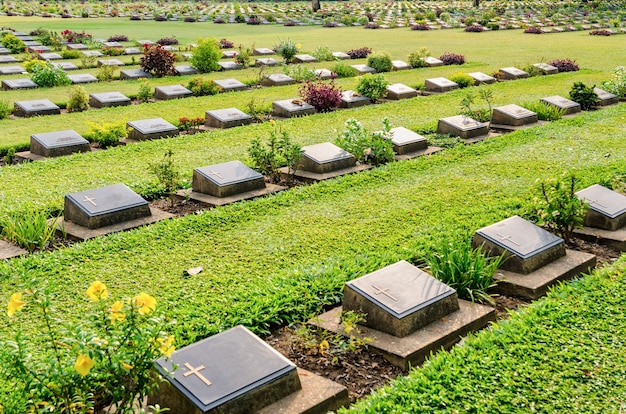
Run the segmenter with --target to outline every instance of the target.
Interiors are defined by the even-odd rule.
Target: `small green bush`
[[[190,62],[192,66],[202,73],[206,73],[220,70],[222,68],[218,65],[218,61],[221,59],[222,55],[218,42],[215,38],[198,38],[197,45],[192,51],[192,55],[190,59]]]
[[[14,107],[13,107],[12,103],[4,99],[0,99],[0,119],[4,119],[8,117],[13,111]]]
[[[533,77],[546,75],[546,73],[540,68],[532,64],[528,64],[527,66],[522,69],[524,71],[528,73],[529,77]]]
[[[426,66],[424,59],[430,56],[430,52],[424,47],[423,47],[418,50],[412,53],[408,57],[408,63],[414,68],[420,68]]]
[[[333,52],[331,48],[327,46],[319,46],[310,54],[314,57],[319,61],[333,61],[337,59],[333,56]]]
[[[216,95],[223,89],[216,84],[213,80],[205,79],[198,77],[190,80],[187,86],[188,89],[191,90],[194,96],[205,96]]]
[[[356,119],[350,119],[345,122],[345,129],[335,140],[335,144],[354,155],[357,161],[370,163],[375,165],[384,164],[393,161],[395,154],[393,150],[393,145],[391,141],[392,135],[390,131],[391,127],[389,120],[385,117],[383,120],[383,130],[371,133]]]
[[[537,114],[538,120],[547,121],[554,121],[558,120],[562,118],[565,112],[565,110],[556,106],[545,103],[542,101],[537,101],[535,102],[527,102],[522,104],[521,106]]]
[[[295,65],[287,65],[283,67],[283,72],[288,76],[292,78],[297,82],[310,81],[316,79],[316,75],[315,72],[304,65],[297,64]]]
[[[151,87],[147,79],[143,78],[139,79],[140,83],[137,95],[137,99],[142,102],[147,102],[152,98],[153,94]]]
[[[23,60],[22,65],[27,72],[29,73],[33,73],[36,67],[40,69],[47,67],[47,61],[41,60],[35,57],[31,59]]]
[[[23,53],[26,48],[22,40],[21,40],[12,33],[5,33],[2,37],[1,42],[3,46],[7,49],[13,54]]]
[[[342,78],[347,78],[356,76],[359,73],[356,69],[346,63],[338,62],[331,68],[331,71],[337,75],[337,77]]]
[[[56,231],[56,227],[48,223],[48,218],[47,213],[34,209],[24,214],[10,214],[0,218],[0,230],[2,235],[9,241],[14,243],[31,252],[38,250],[42,251],[50,244],[54,241],[54,236]]]
[[[612,78],[608,81],[604,81],[601,85],[602,89],[614,94],[621,98],[626,97],[626,66],[619,66],[614,69]]]
[[[476,103],[477,95],[472,91],[467,92],[466,96],[460,101],[461,110],[461,114],[469,117],[479,122],[487,122],[491,120],[492,112],[491,100],[493,95],[492,91],[489,89],[480,89],[478,95],[488,106],[488,108],[476,108],[472,106]]]
[[[119,68],[115,65],[111,66],[112,65],[102,65],[99,69],[96,75],[96,78],[101,82],[108,82],[113,80],[114,79],[115,71]]]
[[[392,67],[392,62],[391,57],[387,54],[377,54],[368,57],[367,61],[367,65],[375,69],[379,73],[383,72],[387,72],[391,71]]]
[[[80,56],[83,56],[79,50],[64,50],[60,52],[60,54],[63,59],[69,60],[70,59],[78,59],[82,57]]]
[[[600,103],[598,96],[594,91],[595,86],[587,86],[582,82],[575,82],[570,90],[569,95],[571,100],[580,104],[582,110],[589,110],[596,109],[598,104]]]
[[[373,102],[375,102],[386,94],[386,89],[388,85],[388,82],[385,77],[381,74],[367,74],[360,77],[356,89],[357,93],[363,96],[367,97]]]
[[[276,182],[280,181],[280,173],[279,168],[283,166],[287,166],[291,174],[295,173],[300,158],[302,154],[302,149],[300,145],[292,141],[287,131],[283,131],[281,126],[277,125],[274,121],[269,121],[273,123],[274,127],[267,142],[262,142],[260,138],[254,138],[251,143],[248,149],[248,154],[255,168],[261,173],[269,176],[272,181]]]
[[[474,80],[471,76],[465,73],[459,72],[458,72],[448,77],[450,80],[458,84],[459,88],[466,88],[470,86],[473,86],[475,81]]]
[[[101,148],[105,148],[117,145],[119,144],[120,140],[127,138],[129,134],[124,123],[102,123],[98,124],[94,123],[89,123],[90,127],[88,131],[83,136],[88,140],[97,143]]]
[[[172,203],[174,202],[174,195],[181,183],[181,175],[175,165],[172,151],[168,150],[164,155],[164,156],[161,160],[150,164],[149,169],[156,177],[162,190],[163,195],[169,196]]]
[[[67,103],[67,108],[68,112],[80,112],[85,111],[89,109],[89,97],[85,89],[80,85],[76,85],[70,89],[69,99]]]
[[[44,87],[62,86],[71,84],[71,80],[67,76],[65,72],[62,68],[53,66],[49,61],[44,66],[38,65],[32,66],[31,80],[39,86]]]
[[[300,48],[300,45],[295,43],[288,38],[284,40],[280,40],[278,44],[274,48],[277,55],[282,57],[285,63],[291,63],[294,57],[298,52]]]

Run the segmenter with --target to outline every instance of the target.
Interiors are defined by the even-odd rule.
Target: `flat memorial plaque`
[[[109,186],[69,194],[65,196],[64,213],[64,220],[91,229],[95,229],[151,215],[150,209],[147,201],[123,184],[117,184]]]
[[[242,66],[233,61],[219,61],[218,64],[221,68],[221,70],[237,70],[242,68]]]
[[[444,64],[445,63],[441,60],[433,57],[426,57],[422,59],[426,65],[426,66],[431,67],[443,66]]]
[[[151,74],[140,69],[126,69],[128,70],[124,70],[120,71],[120,80],[140,79],[141,78],[152,78]]]
[[[46,157],[52,157],[63,156],[78,152],[88,152],[91,150],[89,142],[73,130],[64,130],[45,133],[32,134],[30,142],[30,152],[39,155]]]
[[[351,59],[350,55],[347,54],[343,52],[335,51],[337,52],[332,52],[332,56],[338,59],[342,60],[346,60]]]
[[[10,54],[10,51],[4,47],[0,46],[0,55],[6,55]]]
[[[67,44],[66,47],[69,50],[86,50],[89,48],[85,45],[80,43],[76,44]]]
[[[367,65],[363,64],[354,64],[356,65],[351,65],[358,73],[363,74],[372,73],[376,73],[376,70],[373,68]]]
[[[274,114],[277,116],[286,118],[307,115],[315,113],[315,108],[311,105],[307,103],[300,99],[290,99],[286,100],[276,101],[272,102]]]
[[[124,48],[124,54],[129,55],[135,55],[142,54],[142,52],[139,48],[135,47]]]
[[[253,55],[274,55],[275,53],[275,51],[271,49],[267,48],[257,48],[253,49]]]
[[[263,86],[277,86],[294,84],[296,81],[288,75],[280,73],[274,73],[276,74],[267,75],[262,82]]]
[[[219,128],[228,128],[237,126],[250,124],[253,121],[251,116],[236,108],[228,108],[226,109],[207,111],[205,115],[205,125],[210,127]]]
[[[299,63],[308,63],[317,62],[316,58],[310,55],[306,54],[298,54],[294,56],[294,62]]]
[[[71,80],[73,84],[91,83],[95,83],[99,80],[94,76],[90,74],[86,73],[84,74],[75,74],[67,75],[67,77]]]
[[[35,82],[27,78],[21,79],[12,79],[2,80],[2,90],[21,89],[31,89],[39,87]]]
[[[327,69],[316,69],[314,72],[316,76],[320,79],[325,80],[333,78],[337,76],[331,71]]]
[[[161,118],[151,118],[153,119],[148,119],[132,121],[127,122],[127,126],[131,128],[129,132],[129,139],[143,140],[159,138],[176,135],[180,134],[178,128],[165,120]]]
[[[234,58],[238,55],[238,51],[234,50],[224,50],[226,51],[222,51],[222,56],[225,58]]]
[[[105,66],[123,66],[126,64],[125,63],[118,59],[99,59],[97,62],[98,67]]]
[[[402,155],[411,153],[426,149],[428,145],[426,138],[404,127],[391,128],[392,138],[391,140],[393,145],[394,151],[397,155]]]
[[[617,95],[611,93],[596,87],[595,86],[593,90],[599,98],[601,107],[602,106],[604,106],[616,104],[620,101]]]
[[[355,166],[356,161],[353,155],[339,147],[329,142],[302,147],[303,155],[300,161],[299,169],[321,174],[348,168]]]
[[[84,50],[80,52],[85,56],[90,57],[100,57],[104,56],[101,52],[94,50]]]
[[[155,45],[156,44],[155,42],[150,40],[146,40],[142,39],[143,40],[138,40],[136,41],[139,45],[144,46],[148,45],[149,46]]]
[[[365,312],[367,316],[364,325],[398,337],[404,337],[420,329],[459,309],[456,291],[418,268],[405,261],[401,261],[346,283],[344,291],[343,309]]]
[[[464,115],[455,116],[439,119],[437,133],[444,134],[449,134],[466,139],[473,138],[488,134],[489,130],[488,124],[477,121]]]
[[[156,87],[154,95],[155,99],[164,100],[168,100],[188,97],[192,96],[192,92],[188,89],[181,85],[169,85],[163,86]]]
[[[228,162],[194,169],[193,175],[192,186],[193,191],[218,197],[227,197],[232,195],[254,190],[265,188],[265,183],[263,175],[239,161]]]
[[[14,112],[14,116],[27,117],[39,115],[45,115],[60,114],[60,108],[56,105],[50,101],[46,99],[41,100],[19,101],[14,103],[15,108]]]
[[[59,62],[53,63],[53,66],[63,69],[65,71],[77,70],[79,69],[78,66],[77,66],[71,62],[67,62],[65,61],[63,62]]]
[[[177,65],[179,66],[175,66],[175,69],[178,74],[182,76],[189,75],[197,74],[199,73],[197,69],[190,65]]]
[[[472,72],[468,74],[474,79],[475,83],[475,85],[486,84],[491,84],[496,83],[497,79],[493,77],[481,72]]]
[[[396,100],[412,98],[418,96],[418,91],[408,86],[401,83],[394,83],[396,84],[391,84],[387,86],[387,98],[392,100]]]
[[[399,60],[393,60],[392,63],[392,70],[395,71],[403,70],[407,70],[413,68],[409,64],[403,61]]]
[[[476,247],[480,246],[492,256],[498,256],[504,253],[506,258],[501,268],[520,273],[527,274],[565,255],[564,240],[534,224],[518,216],[514,216],[476,231],[473,241]]]
[[[15,57],[8,55],[0,55],[0,64],[13,63],[17,63],[18,61]]]
[[[533,66],[539,69],[546,74],[550,75],[558,73],[558,68],[552,65],[545,63],[535,63],[537,64],[533,64]]]
[[[496,124],[512,126],[519,126],[537,123],[538,121],[538,117],[536,113],[515,104],[511,104],[504,106],[493,108],[491,123]]]
[[[119,42],[114,41],[110,42],[104,42],[103,45],[104,47],[113,48],[121,48],[124,46]]]
[[[63,59],[61,55],[57,53],[40,53],[39,56],[40,59],[47,60],[61,60]]]
[[[500,68],[500,72],[504,73],[503,74],[503,79],[507,80],[511,80],[523,78],[528,78],[529,74],[526,72],[517,68],[513,67],[507,67],[503,68]]]
[[[274,66],[278,65],[279,62],[275,59],[271,58],[257,58],[255,61],[255,65],[256,67],[265,66]]]
[[[97,108],[110,107],[131,105],[131,99],[119,92],[105,92],[101,93],[90,94],[89,102],[90,106]]]
[[[575,193],[578,197],[588,203],[589,207],[584,222],[585,226],[607,230],[614,231],[619,229],[626,225],[626,196],[597,184],[596,184]]]
[[[352,108],[361,106],[369,104],[371,102],[369,98],[361,95],[352,90],[341,91],[341,102],[340,107],[345,108]]]
[[[50,52],[52,50],[48,47],[42,45],[37,42],[34,41],[30,43],[24,42],[26,43],[24,43],[32,53],[36,53],[38,54]]]
[[[555,106],[564,110],[566,115],[576,113],[581,111],[581,107],[578,103],[560,96],[556,95],[547,97],[541,99],[542,102]]]
[[[222,79],[213,81],[219,86],[223,89],[221,90],[225,92],[233,91],[237,91],[246,89],[248,87],[243,83],[236,79],[232,78]]]
[[[169,360],[161,359],[156,361],[157,368],[176,390],[193,403],[198,412],[206,413],[219,410],[219,413],[254,412],[283,398],[301,388],[296,366],[248,330],[241,325],[175,351]],[[178,412],[196,412],[184,410],[181,406],[171,406],[172,402],[181,400],[180,397],[166,395],[163,391],[157,398],[160,405],[168,406]],[[179,367],[173,371],[174,363]],[[174,371],[171,376],[166,373]]]
[[[440,93],[450,91],[458,88],[458,84],[444,77],[439,77],[435,78],[425,79],[425,91],[430,92]]]
[[[27,73],[25,69],[20,66],[19,66],[13,65],[15,66],[0,66],[0,74],[2,75],[21,74],[25,74]]]

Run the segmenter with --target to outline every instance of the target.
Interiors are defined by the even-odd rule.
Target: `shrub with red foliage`
[[[334,81],[327,83],[319,81],[315,82],[307,81],[300,87],[299,92],[305,102],[306,102],[313,106],[319,112],[328,112],[338,108],[341,103],[341,89],[335,85]]]
[[[107,41],[110,42],[126,42],[129,40],[127,36],[125,35],[116,35],[109,37]]]
[[[464,31],[467,32],[482,32],[484,31],[484,27],[477,25],[472,25],[465,27]]]
[[[370,54],[372,53],[372,49],[367,47],[361,47],[363,48],[353,49],[346,52],[351,58],[352,59],[358,59],[365,58]]]
[[[180,43],[179,42],[176,38],[172,37],[165,37],[156,41],[157,44],[162,45],[177,45]]]
[[[144,56],[141,57],[140,62],[141,69],[152,74],[156,77],[159,77],[176,74],[174,66],[176,59],[175,55],[169,51],[165,50],[159,43],[155,45],[144,45]]]
[[[612,31],[608,30],[593,30],[589,32],[590,35],[601,36],[610,36],[614,33]]]
[[[559,72],[567,72],[576,71],[580,70],[579,66],[574,60],[567,58],[563,59],[560,59],[549,62],[550,65],[557,67]]]
[[[221,49],[227,49],[232,48],[234,47],[234,43],[225,38],[223,38],[219,40],[218,44]]]
[[[461,65],[465,63],[465,58],[463,55],[447,52],[442,55],[438,58],[445,64],[443,65],[451,65],[455,64],[457,65]]]
[[[528,26],[524,31],[524,33],[533,34],[542,34],[544,33],[542,29],[538,27],[532,26]]]
[[[430,30],[430,28],[427,24],[421,23],[420,24],[416,24],[411,26],[411,30],[426,31]]]

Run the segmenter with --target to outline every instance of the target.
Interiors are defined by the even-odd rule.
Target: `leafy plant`
[[[164,46],[169,45],[178,45],[179,43],[178,39],[172,36],[173,37],[164,37],[156,41],[156,43]]]
[[[337,77],[342,78],[354,77],[358,74],[357,70],[351,66],[345,63],[341,62],[337,62],[331,69],[331,71],[337,75]]]
[[[280,180],[280,167],[287,166],[291,175],[295,172],[300,158],[302,154],[302,150],[300,145],[292,141],[287,131],[283,131],[281,126],[272,121],[270,121],[274,126],[267,141],[263,143],[260,138],[254,138],[251,143],[248,149],[248,154],[252,161],[254,167],[261,173],[269,176],[272,181],[277,182]]]
[[[225,38],[221,38],[218,43],[220,47],[220,48],[225,49],[233,48],[234,47],[234,43],[231,41]]]
[[[25,45],[22,40],[21,40],[13,34],[8,32],[3,34],[0,41],[5,48],[9,50],[13,54],[23,53],[25,49]]]
[[[346,51],[348,52],[345,53],[349,55],[351,59],[361,59],[365,58],[370,54],[372,53],[372,49],[368,47],[360,47],[362,48],[353,49]]]
[[[465,27],[464,31],[466,32],[470,32],[479,33],[484,31],[484,27],[483,27],[479,25],[473,25],[473,24]]]
[[[3,159],[5,165],[12,165],[15,160],[16,148],[14,147],[10,147],[7,151]],[[0,228],[2,227],[0,224]]]
[[[199,77],[197,77],[190,80],[187,86],[188,89],[191,90],[194,96],[205,96],[216,95],[223,89],[212,80],[206,79]]]
[[[298,52],[300,48],[300,45],[295,43],[288,38],[284,40],[279,40],[279,44],[274,47],[274,49],[277,55],[282,57],[285,63],[291,63],[294,57]]]
[[[99,81],[104,82],[108,82],[113,80],[114,79],[115,71],[119,68],[115,65],[102,65],[99,69],[96,75],[96,77]]]
[[[602,82],[601,87],[608,92],[612,93],[616,95],[621,98],[626,97],[626,67],[622,66],[618,66],[613,70],[613,74],[611,79],[607,81]]]
[[[443,54],[438,58],[445,64],[443,65],[463,65],[465,62],[465,57],[462,55],[449,52],[447,52]]]
[[[71,84],[71,80],[67,76],[65,72],[62,68],[53,66],[50,62],[46,62],[45,65],[36,65],[32,67],[32,71],[30,77],[33,82],[42,87],[50,87],[67,85]]]
[[[357,93],[363,96],[367,97],[373,102],[375,102],[386,94],[386,89],[388,85],[388,82],[385,77],[381,74],[366,74],[360,77],[356,89]]]
[[[287,65],[283,67],[283,72],[288,76],[292,78],[297,82],[306,81],[310,81],[316,78],[315,72],[304,65],[298,64],[293,65]]]
[[[181,175],[175,166],[173,156],[172,150],[168,150],[160,161],[154,162],[149,165],[149,170],[156,176],[164,194],[168,195],[173,206],[175,200],[174,195],[181,182]]]
[[[335,144],[354,155],[356,160],[360,162],[367,162],[375,165],[384,164],[393,161],[395,156],[391,139],[391,124],[386,116],[383,120],[383,130],[370,133],[357,119],[350,119],[345,122],[345,129],[335,140]]]
[[[13,111],[14,108],[10,101],[4,99],[0,99],[0,119],[4,119],[8,117]]]
[[[457,84],[461,89],[464,88],[475,85],[474,84],[474,79],[468,74],[460,72],[458,72],[448,77],[450,78],[449,79]]]
[[[424,47],[422,47],[408,56],[409,64],[414,68],[418,68],[425,67],[427,63],[423,60],[430,56],[430,52]]]
[[[80,85],[76,85],[70,89],[69,99],[67,103],[67,108],[68,112],[80,112],[85,111],[89,109],[89,97],[85,89]]]
[[[222,55],[218,42],[213,38],[198,38],[197,45],[192,51],[192,55],[190,59],[191,65],[199,71],[203,73],[206,73],[220,70],[221,68],[218,63]]]
[[[538,195],[534,197],[533,204],[533,209],[538,219],[538,224],[546,228],[564,239],[566,243],[570,243],[575,228],[581,226],[584,220],[588,205],[575,194],[576,187],[579,181],[573,174],[564,174],[562,177],[541,182],[537,189]]]
[[[140,82],[138,91],[137,95],[137,99],[142,102],[147,102],[152,98],[153,94],[149,83],[147,79],[145,78],[140,78],[139,81]]]
[[[487,122],[491,119],[492,111],[491,100],[493,96],[493,92],[489,89],[480,89],[478,95],[488,106],[488,109],[481,108],[475,109],[472,107],[476,102],[477,95],[472,91],[467,92],[466,96],[461,101],[460,105],[462,114],[471,118],[479,122]]]
[[[524,31],[524,33],[531,34],[542,34],[544,33],[542,29],[539,27],[532,26],[528,26]]]
[[[28,59],[24,60],[22,64],[24,68],[28,73],[32,73],[34,72],[34,68],[37,67],[40,69],[47,67],[48,62],[44,60],[41,60],[33,56],[31,59]]]
[[[67,60],[72,59],[77,59],[81,58],[82,55],[79,50],[75,50],[67,49],[61,51],[60,54],[61,55],[63,59]]]
[[[319,61],[332,61],[336,60],[332,53],[333,53],[332,49],[328,46],[319,46],[310,54],[314,57]]]
[[[594,91],[595,85],[590,87],[585,85],[583,82],[575,82],[570,90],[569,95],[571,100],[580,104],[582,110],[589,110],[596,109],[598,104],[600,103],[598,96]]]
[[[96,123],[88,122],[89,126],[89,130],[83,136],[88,140],[96,143],[102,148],[118,145],[121,140],[128,137],[128,132],[124,123]]]
[[[13,387],[9,391],[13,397],[23,401],[23,412],[39,412],[42,406],[49,412],[78,413],[99,412],[108,405],[115,405],[116,412],[132,413],[136,403],[155,390],[157,384],[153,375],[154,360],[162,356],[170,357],[174,349],[174,338],[164,331],[172,325],[163,314],[156,313],[156,299],[143,292],[132,298],[108,301],[108,288],[100,281],[93,282],[85,292],[85,298],[91,298],[92,311],[77,323],[71,324],[54,315],[66,313],[54,307],[54,287],[47,284],[40,288],[33,281],[12,295],[8,303],[8,314],[14,324],[19,324],[15,315],[21,312],[30,314],[23,324],[36,322],[42,328],[36,334],[45,340],[35,340],[19,329],[13,338],[3,340],[0,347],[0,373],[12,379]]]
[[[92,68],[96,66],[96,56],[91,56],[82,55],[81,60],[81,66],[83,69]]]
[[[140,60],[141,69],[151,74],[156,77],[160,77],[174,74],[175,72],[174,64],[176,60],[175,56],[172,52],[165,50],[162,46],[157,44],[152,46],[148,45],[144,45],[144,53]]]
[[[252,48],[248,47],[243,47],[241,44],[238,49],[238,53],[234,60],[237,64],[242,66],[243,68],[247,68],[250,64],[250,62],[252,58]]]
[[[553,60],[548,63],[551,65],[557,67],[559,72],[567,72],[576,71],[580,70],[579,65],[575,62],[577,61],[567,58],[563,59]]]
[[[387,72],[391,71],[392,67],[392,61],[390,55],[386,54],[380,54],[369,56],[367,61],[367,65],[373,68],[378,72]]]
[[[252,121],[256,123],[263,122],[266,117],[272,112],[272,106],[270,103],[266,103],[256,97],[252,97],[246,105],[246,113],[252,117]]]
[[[107,40],[107,42],[128,42],[129,40],[128,36],[124,35],[112,35],[114,36],[110,36]]]
[[[53,243],[56,230],[55,225],[48,223],[48,215],[43,211],[38,210],[33,207],[28,213],[14,213],[0,217],[0,230],[5,239],[18,245],[30,252],[37,250],[43,251],[49,244]]]
[[[565,113],[565,109],[557,107],[558,106],[548,104],[542,101],[536,101],[534,102],[527,102],[522,104],[523,107],[537,114],[538,120],[547,121],[555,121],[561,119]]]
[[[337,87],[333,81],[326,83],[320,81],[316,82],[307,81],[305,84],[300,87],[299,92],[305,102],[306,102],[313,106],[319,112],[328,112],[338,108],[341,103],[341,88]]]
[[[178,126],[181,131],[189,131],[194,130],[200,126],[204,124],[205,120],[203,117],[187,118],[189,117],[180,117],[178,121]]]
[[[430,30],[430,26],[428,24],[424,23],[417,23],[413,25],[410,26],[411,30],[422,31],[426,31]]]

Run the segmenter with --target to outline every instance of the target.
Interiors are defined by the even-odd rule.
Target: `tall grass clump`
[[[56,229],[54,225],[49,224],[47,214],[43,211],[38,211],[34,208],[26,213],[15,213],[0,217],[0,235],[9,241],[14,243],[30,252],[37,250],[43,250],[54,241],[54,237]]]

